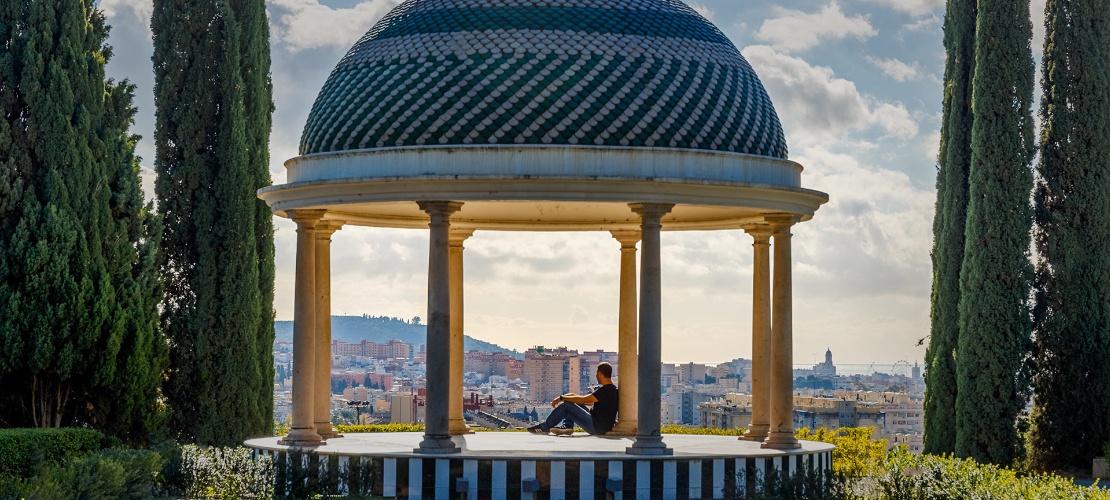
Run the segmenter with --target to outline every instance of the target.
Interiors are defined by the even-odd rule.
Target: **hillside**
[[[421,344],[426,342],[426,325],[401,318],[380,316],[332,316],[332,339],[355,344],[364,340],[372,342],[384,343],[394,339],[413,344]],[[523,354],[491,343],[465,336],[464,343],[464,351],[477,350],[489,353],[502,352],[509,354],[519,359],[523,359]],[[275,321],[276,338],[280,340],[292,341],[293,321]],[[419,321],[419,317],[413,319]]]

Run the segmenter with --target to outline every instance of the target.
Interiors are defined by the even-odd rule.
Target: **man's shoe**
[[[527,429],[529,433],[540,435],[547,435],[548,431],[543,430],[541,425],[534,425]]]
[[[565,428],[557,427],[551,429],[551,433],[562,436],[572,435],[574,432],[574,428]]]

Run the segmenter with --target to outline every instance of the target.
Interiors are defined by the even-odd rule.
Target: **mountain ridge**
[[[363,315],[361,316],[332,316],[332,339],[350,343],[358,343],[364,340],[377,343],[385,343],[391,340],[399,340],[413,345],[426,343],[426,325],[420,323],[419,316],[408,320],[396,317]],[[523,359],[523,353],[508,349],[492,343],[476,339],[466,334],[464,338],[464,351],[476,350],[488,353],[506,353],[518,359]],[[279,320],[275,322],[275,333],[278,340],[292,341],[293,321]]]

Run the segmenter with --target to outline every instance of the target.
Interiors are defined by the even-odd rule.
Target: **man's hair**
[[[613,369],[611,364],[607,362],[601,362],[598,366],[598,370],[601,374],[607,378],[612,378]]]

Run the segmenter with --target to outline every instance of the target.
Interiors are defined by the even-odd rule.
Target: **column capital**
[[[772,226],[767,223],[752,223],[750,224],[746,224],[741,227],[745,232],[754,238],[756,244],[767,243],[769,238],[773,235],[774,231]]]
[[[449,234],[449,246],[454,247],[461,247],[463,242],[474,234],[475,229],[470,229],[451,227]]]
[[[655,218],[657,219],[671,212],[671,211],[675,205],[668,203],[628,203],[633,212],[639,215],[643,218]]]
[[[317,238],[328,238],[342,227],[346,221],[327,219],[322,219],[317,222],[315,226]]]
[[[636,244],[640,241],[642,236],[640,230],[611,230],[610,232],[613,237],[622,244],[622,248],[630,248],[635,249]]]
[[[327,212],[326,210],[314,209],[297,209],[287,211],[287,214],[291,220],[299,224],[311,224],[315,225]]]
[[[774,234],[789,233],[790,227],[801,221],[801,216],[796,214],[786,213],[777,213],[775,214],[769,214],[764,216],[764,220],[770,227]]]
[[[420,209],[433,217],[438,216],[449,216],[460,210],[463,204],[462,202],[442,201],[437,200],[433,201],[416,201]]]

